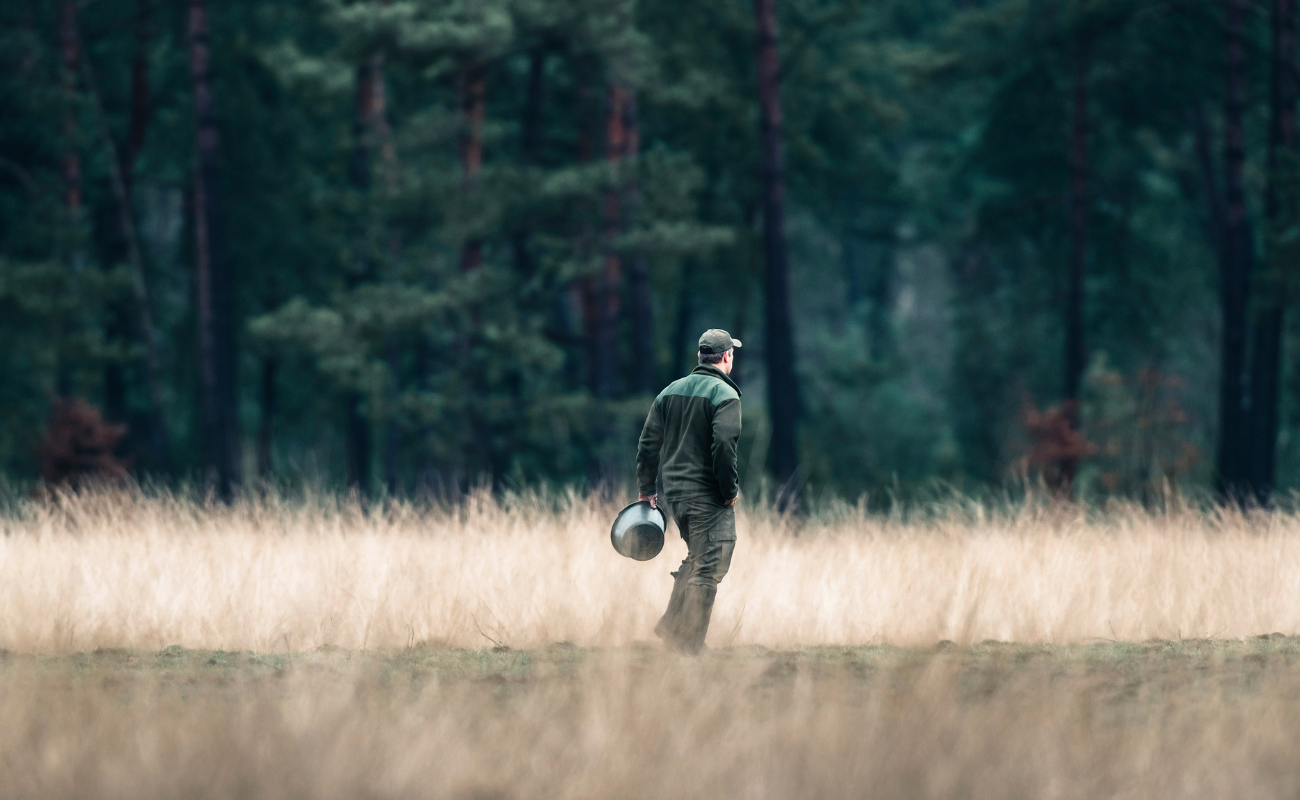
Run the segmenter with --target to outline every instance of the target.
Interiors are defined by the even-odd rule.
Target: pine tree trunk
[[[605,231],[603,269],[597,284],[597,338],[599,343],[595,350],[602,355],[595,360],[597,396],[611,398],[618,394],[618,344],[621,309],[622,256],[614,242],[623,229],[626,185],[623,174],[623,160],[633,153],[635,133],[628,125],[634,101],[632,92],[628,87],[612,82],[607,91],[605,137],[605,157],[616,175],[615,184],[605,191],[602,204],[602,214]]]
[[[1246,465],[1246,401],[1244,390],[1247,317],[1250,279],[1253,253],[1246,208],[1243,180],[1245,153],[1244,124],[1244,62],[1243,25],[1246,0],[1227,0],[1226,40],[1225,163],[1225,222],[1221,268],[1222,348],[1220,385],[1220,422],[1217,462],[1216,489],[1225,499],[1240,500],[1248,488]]]
[[[867,324],[868,334],[870,338],[869,347],[870,358],[875,363],[882,363],[892,351],[894,343],[891,319],[891,305],[895,289],[893,275],[893,254],[887,249],[874,263],[874,267],[866,284],[864,294],[869,303]]]
[[[398,166],[395,145],[386,114],[386,99],[382,57],[376,57],[372,73],[373,85],[370,123],[378,144],[383,166],[385,194],[390,209],[395,201],[398,190]],[[397,418],[391,413],[385,423],[382,457],[383,480],[390,496],[398,494],[402,484],[399,468],[402,434]],[[384,358],[391,382],[388,388],[390,408],[395,407],[401,390],[401,350],[395,338],[389,334],[384,344]],[[386,232],[388,267],[386,278],[395,279],[402,251],[402,245],[398,229],[390,223]]]
[[[731,330],[733,337],[742,341],[746,340],[749,321],[749,311],[751,304],[752,282],[745,276],[736,290],[736,310],[734,326]],[[731,376],[732,380],[739,385],[743,383],[746,367],[745,360],[734,361]]]
[[[798,468],[796,429],[799,405],[791,314],[790,283],[787,242],[784,226],[784,191],[782,121],[777,50],[776,0],[754,0],[757,37],[756,58],[760,115],[760,148],[762,171],[763,213],[763,245],[765,260],[765,310],[766,356],[769,409],[772,424],[771,463],[776,480],[782,485],[785,500],[796,487],[791,485]]]
[[[639,254],[633,257],[630,269],[630,289],[632,302],[633,348],[635,391],[641,394],[654,394],[659,390],[654,342],[654,328],[652,294],[647,257]]]
[[[361,122],[366,126],[370,137],[369,148],[377,147],[383,172],[382,181],[386,199],[390,208],[398,193],[398,166],[395,144],[387,117],[384,72],[384,55],[378,54],[371,58],[366,76],[368,80],[365,102],[360,102],[362,87],[358,87],[358,103]],[[389,495],[397,495],[402,485],[399,467],[402,438],[398,420],[391,414],[384,424],[382,459],[383,479]],[[396,340],[389,334],[384,342],[383,355],[392,382],[387,388],[391,408],[395,406],[401,387],[401,352]],[[402,244],[398,230],[390,224],[386,233],[388,267],[383,277],[390,280],[395,278],[402,251]],[[373,165],[366,149],[367,184]],[[364,131],[358,134],[358,147],[365,143]],[[378,0],[381,6],[389,6],[389,0]]]
[[[1212,135],[1206,113],[1202,106],[1197,105],[1192,108],[1189,116],[1193,131],[1194,151],[1206,201],[1206,231],[1217,260],[1222,263],[1225,251],[1226,212],[1218,181],[1213,153]]]
[[[372,184],[372,166],[371,150],[375,137],[372,124],[375,114],[378,57],[371,57],[356,68],[353,128],[353,145],[348,166],[349,184],[358,197],[364,197],[370,192]],[[369,493],[371,486],[372,440],[371,422],[362,412],[364,397],[360,391],[350,388],[344,395],[345,417],[345,445],[347,485],[365,495]],[[369,251],[364,220],[359,220],[355,235],[355,259],[346,282],[349,290],[370,282],[375,278],[372,255]]]
[[[593,396],[599,394],[598,363],[601,348],[599,340],[600,303],[597,281],[589,275],[577,279],[570,290],[580,304],[582,327],[582,355],[583,373],[587,389]],[[588,163],[595,157],[592,131],[596,123],[593,117],[593,103],[589,77],[593,67],[581,59],[572,65],[575,74],[577,102],[576,114],[577,128],[577,161],[582,164]],[[584,225],[577,247],[579,260],[585,262],[592,252],[596,236],[590,225]]]
[[[82,189],[81,160],[78,145],[80,136],[77,111],[78,79],[81,58],[79,38],[77,32],[77,4],[69,0],[65,0],[59,6],[59,29],[60,49],[63,71],[63,120],[64,150],[61,167],[63,183],[64,204],[73,243],[72,266],[75,270],[83,267],[85,258],[82,242]]]
[[[486,74],[481,66],[467,59],[460,64],[458,79],[458,103],[461,113],[459,143],[459,156],[461,167],[461,191],[467,205],[472,204],[483,156],[483,129],[486,99]],[[474,481],[484,469],[490,474],[493,486],[498,487],[504,479],[503,454],[491,445],[490,420],[484,418],[481,407],[472,403],[467,407],[470,441],[462,456],[463,463],[470,472],[465,477]],[[461,273],[473,272],[482,266],[482,242],[475,232],[468,232],[459,256]],[[458,349],[470,354],[481,341],[481,308],[477,303],[471,308],[469,333],[459,343]],[[470,392],[477,397],[486,395],[488,391],[483,371],[470,362],[466,367]]]
[[[531,166],[537,164],[540,152],[546,52],[540,45],[529,52],[529,67],[521,131],[521,153],[524,164]]]
[[[124,362],[111,358],[104,366],[103,383],[104,403],[104,418],[114,423],[128,424],[128,434],[133,433],[129,425],[129,414],[127,398],[127,385]],[[131,310],[123,300],[116,298],[105,307],[104,339],[107,343],[120,344],[128,341],[131,328]],[[101,143],[106,144],[105,153],[116,161],[116,146],[110,129],[100,122]],[[114,187],[113,195],[118,207],[118,218],[117,235],[126,246],[130,257],[130,245],[125,227],[122,223],[121,199]],[[101,261],[105,270],[110,270],[116,260],[116,252]],[[118,177],[110,180],[120,179],[123,167],[120,163],[109,167],[119,171]],[[95,97],[94,103],[97,112],[102,111],[100,97]],[[88,59],[84,63],[86,76],[93,72]],[[91,91],[88,80],[88,94],[98,94]],[[126,213],[131,214],[129,207]]]
[[[269,484],[272,474],[273,421],[275,413],[277,394],[277,379],[278,367],[276,359],[268,356],[262,359],[259,393],[260,416],[257,443],[257,470],[260,481],[265,485]]]
[[[67,244],[64,256],[73,285],[86,260],[83,230],[81,159],[79,149],[80,134],[77,115],[78,83],[77,78],[80,61],[80,50],[76,32],[77,5],[70,0],[64,0],[59,7],[58,32],[62,66],[63,150],[61,161],[62,192],[67,234],[64,240]],[[60,351],[55,376],[55,390],[58,397],[66,398],[72,395],[72,368],[67,354]],[[64,320],[60,332],[60,340],[71,336],[70,321]]]
[[[18,39],[20,47],[16,60],[18,65],[17,74],[19,78],[25,81],[31,78],[37,66],[40,51],[36,43],[38,38],[35,14],[35,3],[31,0],[26,0],[20,13],[17,26],[22,35]]]
[[[206,0],[188,0],[189,51],[196,131],[196,163],[193,192],[199,357],[202,403],[202,422],[207,478],[214,481],[221,498],[230,499],[240,480],[240,442],[236,407],[235,343],[231,279],[222,231],[219,195],[219,139],[216,125],[210,69],[210,38]]]
[[[583,353],[587,388],[593,396],[599,396],[601,391],[601,364],[600,326],[601,314],[600,295],[597,279],[589,275],[577,280],[577,292],[581,305],[583,332]]]
[[[121,193],[114,187],[115,200],[121,207],[123,195],[127,203],[125,215],[133,215],[134,210],[130,201],[133,187],[134,167],[143,144],[150,116],[149,75],[147,48],[150,36],[151,4],[149,0],[138,0],[135,19],[135,43],[131,66],[131,122],[125,150],[120,163],[120,175],[112,180],[123,180],[124,188]],[[115,360],[105,366],[105,414],[111,421],[125,421],[127,417],[126,402],[126,383],[123,365]],[[149,439],[155,457],[164,471],[168,471],[161,417],[158,408],[151,408]],[[132,326],[129,320],[130,310],[121,303],[110,310],[112,317],[106,329],[106,339],[113,340],[124,337]],[[131,250],[131,235],[122,223],[123,211],[119,206],[119,234],[127,245],[128,257],[134,270],[136,263]],[[109,143],[114,141],[105,123],[105,134]],[[136,330],[144,330],[138,318],[135,323]],[[146,350],[153,343],[146,341]],[[97,106],[103,101],[96,97]],[[114,143],[111,151],[117,151]]]
[[[521,121],[521,136],[520,147],[522,164],[526,168],[535,167],[539,162],[546,51],[539,45],[529,53],[529,68],[525,91],[524,109]],[[530,250],[531,223],[527,219],[510,235],[516,272],[525,280],[533,276],[536,269],[535,260]]]
[[[633,362],[633,390],[643,394],[655,394],[658,390],[658,384],[654,340],[653,298],[647,257],[642,253],[635,253],[630,257],[629,276],[629,287],[632,312]],[[639,155],[640,136],[638,103],[635,93],[629,90],[628,97],[623,109],[627,144],[624,157],[631,159]],[[626,185],[628,215],[638,210],[641,202],[639,181],[629,176]]]
[[[91,64],[87,60],[83,65],[86,88],[96,115],[118,218],[118,227],[126,247],[127,260],[131,270],[136,330],[145,347],[146,375],[150,407],[149,441],[158,467],[165,473],[170,472],[170,446],[165,421],[165,408],[162,385],[163,381],[157,332],[154,326],[142,251],[139,242],[131,193],[133,186],[132,175],[136,158],[143,143],[148,121],[148,90],[147,71],[134,69],[132,104],[132,128],[125,157],[120,159]],[[122,374],[120,368],[106,373],[106,395],[112,396],[113,391],[126,392]],[[147,32],[147,23],[139,23],[137,33]],[[137,51],[143,51],[145,43],[137,40]]]
[[[152,0],[138,0],[136,14],[134,51],[132,61],[132,100],[130,128],[121,168],[129,191],[133,186],[135,165],[143,148],[148,127],[152,117],[148,50],[152,35]]]
[[[690,338],[694,312],[693,294],[690,277],[694,266],[693,259],[688,259],[682,268],[676,301],[675,318],[672,340],[670,347],[672,355],[670,363],[674,379],[677,374],[688,372],[693,368],[694,358],[691,354]]]
[[[346,439],[347,483],[349,487],[359,492],[363,497],[368,496],[371,485],[371,471],[372,449],[370,422],[362,410],[363,396],[359,391],[349,391],[346,396]]]
[[[462,174],[462,191],[468,195],[481,168],[483,148],[482,131],[485,114],[486,76],[480,68],[467,63],[461,66],[458,84],[458,89],[462,119],[462,128],[459,145]],[[462,246],[460,265],[462,271],[467,272],[477,269],[482,263],[482,244],[475,236],[470,236]]]
[[[1065,321],[1065,341],[1064,410],[1069,427],[1077,431],[1080,427],[1080,395],[1086,363],[1084,328],[1084,274],[1088,240],[1088,94],[1087,77],[1088,63],[1084,42],[1077,42],[1072,108],[1071,167],[1071,235]],[[1069,455],[1060,460],[1061,492],[1071,493],[1078,466],[1078,457]]]
[[[1279,273],[1284,266],[1272,262],[1261,285],[1262,307],[1254,324],[1251,386],[1249,475],[1256,499],[1262,505],[1269,503],[1274,485],[1285,303],[1285,286]],[[1274,232],[1293,221],[1286,212],[1294,212],[1291,202],[1284,213],[1281,185],[1294,180],[1296,148],[1296,10],[1294,0],[1272,0],[1272,66],[1271,119],[1268,156],[1268,181],[1265,213],[1270,231]]]

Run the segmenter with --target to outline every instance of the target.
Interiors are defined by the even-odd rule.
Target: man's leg
[[[678,526],[681,537],[688,545],[688,554],[677,571],[669,573],[675,578],[667,609],[655,627],[655,634],[671,647],[677,638],[678,625],[686,587],[694,572],[695,557],[698,555],[691,546],[690,535],[690,517],[685,504],[674,504],[670,508]]]
[[[676,643],[683,652],[698,653],[703,648],[719,583],[729,570],[735,544],[734,510],[713,502],[707,502],[695,511],[689,546],[692,554],[699,553],[693,560],[693,569],[686,579],[676,626]]]
[[[670,573],[673,577],[674,581],[667,609],[655,627],[655,635],[667,642],[675,639],[679,620],[690,573],[690,561],[689,556],[682,564],[677,571]]]

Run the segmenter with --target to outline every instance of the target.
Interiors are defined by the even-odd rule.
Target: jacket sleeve
[[[712,425],[713,431],[712,456],[714,474],[717,480],[722,500],[729,500],[738,494],[737,444],[741,430],[741,404],[738,398],[724,402],[716,407]]]
[[[663,436],[663,417],[657,400],[652,404],[640,437],[637,454],[637,472],[638,489],[641,495],[655,494],[660,461]]]

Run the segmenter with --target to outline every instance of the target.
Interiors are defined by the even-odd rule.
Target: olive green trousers
[[[703,648],[718,585],[729,570],[736,541],[735,510],[708,496],[668,503],[668,508],[688,546],[688,554],[677,571],[672,573],[675,579],[667,610],[654,630],[669,647],[689,653],[697,653]]]

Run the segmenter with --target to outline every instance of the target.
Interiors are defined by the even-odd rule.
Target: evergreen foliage
[[[239,433],[244,476],[350,482],[364,492],[459,491],[474,483],[624,481],[648,394],[689,370],[700,330],[722,326],[747,343],[736,369],[748,417],[740,456],[746,492],[760,488],[772,441],[765,382],[763,206],[753,12],[749,4],[575,0],[232,0],[208,5],[223,241],[230,268]],[[1140,0],[780,0],[777,5],[788,236],[800,419],[798,481],[848,494],[916,491],[936,478],[969,488],[1001,486],[1035,463],[1033,419],[1067,398],[1068,304],[1081,301],[1086,359],[1079,419],[1061,418],[1094,446],[1074,481],[1079,494],[1149,496],[1156,484],[1212,485],[1219,413],[1221,236],[1214,197],[1224,183],[1226,3]],[[34,480],[46,421],[59,398],[83,397],[129,431],[118,454],[141,475],[187,480],[204,469],[195,291],[195,127],[185,6],[137,0],[45,4],[21,0],[0,11],[0,471]],[[1294,152],[1270,150],[1271,3],[1250,1],[1244,19],[1244,192],[1254,264],[1248,320],[1282,319],[1276,487],[1291,489],[1300,478],[1293,314],[1287,314],[1298,230]],[[137,276],[114,185],[112,160],[119,162],[143,269]],[[162,420],[152,399],[146,329],[154,333]],[[1070,252],[1084,251],[1082,296],[1071,295]],[[69,56],[67,10],[74,9],[81,50]],[[1084,228],[1070,215],[1082,201]]]

